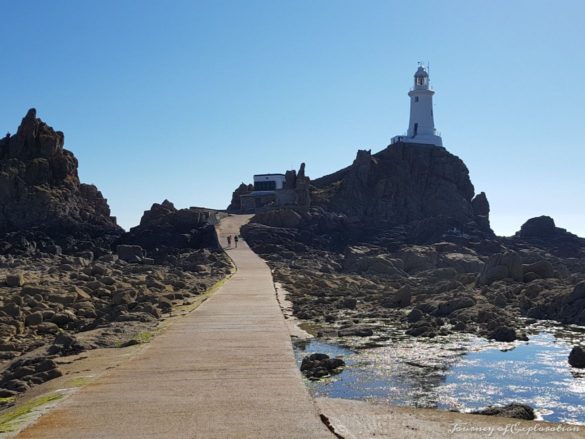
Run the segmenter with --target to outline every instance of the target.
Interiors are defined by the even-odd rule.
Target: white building
[[[277,202],[277,191],[283,191],[285,184],[285,175],[283,174],[273,173],[275,174],[257,174],[253,176],[254,184],[254,190],[251,192],[240,196],[240,204],[242,212],[254,212],[266,207],[276,206]]]
[[[414,85],[408,94],[410,97],[410,120],[408,130],[406,136],[395,136],[392,140],[392,144],[399,142],[425,144],[429,144],[438,146],[442,146],[442,140],[435,130],[432,99],[435,92],[430,87],[428,70],[421,64],[414,75]]]
[[[254,191],[266,191],[282,189],[284,188],[285,176],[284,174],[257,174],[253,176],[254,182]]]

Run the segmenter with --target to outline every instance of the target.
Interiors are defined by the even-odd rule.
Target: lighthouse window
[[[419,102],[419,97],[417,97],[419,96],[415,97],[415,102]]]

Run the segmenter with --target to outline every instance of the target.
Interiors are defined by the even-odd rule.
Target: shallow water
[[[341,374],[333,378],[309,383],[310,390],[314,395],[353,399],[382,400],[392,404],[465,411],[516,402],[528,404],[536,410],[540,418],[547,421],[585,424],[585,373],[570,367],[567,358],[574,342],[582,339],[582,333],[564,330],[562,339],[555,337],[555,330],[541,327],[526,342],[504,343],[491,343],[477,337],[455,336],[427,340],[410,338],[394,340],[384,347],[356,351],[314,339],[296,349],[298,362],[308,353],[321,352],[334,356],[342,356],[348,366]]]

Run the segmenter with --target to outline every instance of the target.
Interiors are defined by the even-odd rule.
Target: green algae
[[[155,334],[154,332],[150,331],[142,331],[144,332],[139,332],[134,338],[133,336],[133,340],[135,340],[140,344],[149,343],[154,338]]]
[[[90,383],[91,382],[91,378],[82,376],[83,377],[77,377],[72,379],[66,383],[67,386],[76,388],[83,387]]]
[[[35,410],[52,402],[57,401],[63,398],[63,394],[51,393],[28,401],[14,407],[1,414],[0,415],[0,433],[13,432],[18,428],[20,422]]]

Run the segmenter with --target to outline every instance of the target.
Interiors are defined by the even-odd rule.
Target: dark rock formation
[[[563,257],[568,257],[581,258],[585,257],[585,239],[577,236],[569,232],[563,228],[556,227],[555,222],[552,217],[544,216],[529,219],[513,237],[505,240],[507,245],[519,248],[524,248],[531,246],[545,250],[556,256]]]
[[[116,249],[116,253],[119,259],[128,262],[138,262],[142,261],[145,256],[144,250],[141,246],[137,245],[128,245],[120,244],[122,245],[117,245]]]
[[[56,364],[53,360],[40,357],[24,358],[15,360],[0,376],[0,392],[6,395],[6,391],[17,393],[23,392],[35,385],[41,384],[45,382],[63,375]]]
[[[119,232],[115,219],[111,216],[107,202],[95,186],[80,183],[77,171],[78,163],[74,155],[69,151],[63,148],[64,136],[62,132],[56,131],[36,117],[36,109],[30,109],[24,118],[15,135],[6,137],[0,140],[0,225],[0,232],[17,231],[33,228],[40,228],[50,230],[86,230]]]
[[[569,364],[573,367],[580,368],[585,368],[585,350],[580,346],[575,346],[571,351],[568,360]]]
[[[536,238],[536,239],[549,237],[554,236],[557,232],[557,229],[553,218],[546,216],[541,216],[539,217],[531,218],[522,225],[521,230],[516,234],[521,238]]]
[[[291,170],[286,171],[285,176],[285,184],[282,191],[277,191],[277,195],[276,198],[278,206],[293,206],[297,208],[305,209],[310,207],[311,200],[310,193],[310,179],[305,174],[305,163],[301,163],[299,171]]]
[[[506,342],[511,342],[517,339],[516,331],[512,328],[504,326],[496,328],[488,337],[497,341]]]
[[[300,369],[307,378],[314,379],[319,379],[334,374],[340,373],[345,365],[345,362],[339,358],[330,358],[328,355],[320,353],[315,353],[303,358]]]
[[[153,257],[175,252],[184,249],[219,249],[220,247],[215,227],[210,221],[215,213],[209,210],[199,208],[177,209],[169,200],[165,200],[160,204],[156,203],[152,205],[151,210],[145,211],[139,225],[131,229],[128,233],[121,237],[117,244],[135,245],[151,252]]]
[[[251,184],[246,184],[242,182],[233,192],[230,204],[227,209],[228,212],[233,213],[239,213],[241,210],[240,196],[248,194],[254,191],[254,186]]]
[[[409,237],[414,242],[429,242],[436,241],[446,234],[460,235],[465,234],[489,238],[494,236],[489,226],[489,204],[483,192],[474,199],[474,188],[469,178],[469,173],[464,163],[442,147],[397,143],[376,154],[363,150],[359,151],[352,165],[340,171],[313,181],[315,189],[312,193],[313,205],[321,206],[328,210],[344,214],[376,229],[387,229],[397,226],[408,226]]]
[[[490,256],[483,268],[479,280],[479,284],[490,284],[496,281],[507,279],[512,279],[516,281],[522,281],[524,275],[521,256],[514,252],[507,252],[502,254],[498,253]]]
[[[66,332],[60,332],[56,337],[53,343],[53,345],[48,348],[48,354],[51,355],[65,356],[78,354],[86,350],[85,346],[84,346],[78,341],[76,337],[71,335]]]
[[[489,407],[485,409],[478,411],[474,411],[470,413],[475,414],[490,416],[504,417],[520,419],[527,420],[533,420],[536,418],[534,410],[530,406],[516,403],[512,403],[505,406],[499,407]]]

